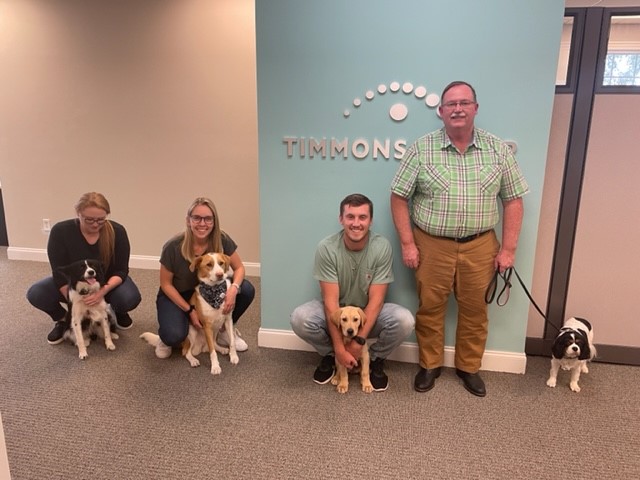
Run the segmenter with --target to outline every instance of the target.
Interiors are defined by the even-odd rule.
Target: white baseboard
[[[44,262],[48,262],[48,257],[45,249],[39,249],[15,247],[8,247],[7,252],[7,256],[9,260],[22,260]],[[130,268],[159,270],[159,256],[131,255],[129,264]],[[255,276],[260,277],[260,263],[244,262],[247,277],[248,276]]]
[[[483,357],[482,370],[510,373],[524,374],[526,369],[526,355],[522,353],[495,351],[486,350]],[[260,347],[305,351],[315,351],[310,345],[303,341],[291,331],[261,328],[258,333],[258,343]],[[403,342],[390,356],[389,360],[418,364],[418,347],[416,343]],[[454,367],[454,347],[445,347],[445,367]]]
[[[0,480],[11,480],[7,451],[6,450],[6,445],[1,415],[0,416]]]

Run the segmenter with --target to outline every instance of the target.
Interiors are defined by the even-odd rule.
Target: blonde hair
[[[189,224],[192,211],[198,206],[203,205],[207,206],[212,212],[214,219],[213,231],[209,234],[207,251],[221,253],[223,252],[221,236],[220,219],[213,201],[205,197],[197,197],[192,203],[188,209],[187,214],[187,227],[181,245],[181,255],[191,263],[195,258],[193,251],[194,243],[193,234]]]
[[[115,253],[115,234],[113,226],[108,218],[100,230],[98,241],[100,255],[100,259],[106,271],[110,265]],[[75,206],[76,213],[80,214],[84,209],[92,207],[101,209],[105,211],[107,215],[111,213],[109,203],[102,193],[93,192],[89,192],[82,195]]]

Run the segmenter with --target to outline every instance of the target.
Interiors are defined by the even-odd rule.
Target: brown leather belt
[[[483,232],[463,237],[458,238],[448,237],[438,237],[441,238],[445,238],[453,241],[457,243],[466,243],[476,239],[493,230],[488,230]]]

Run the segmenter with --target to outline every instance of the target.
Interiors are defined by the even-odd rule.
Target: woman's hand
[[[189,319],[192,325],[197,328],[200,329],[202,328],[202,325],[199,319],[198,315],[197,310],[193,309],[189,314]]]
[[[222,311],[224,315],[231,313],[235,307],[237,292],[238,292],[236,287],[232,285],[227,289],[226,294],[224,300]]]
[[[87,306],[91,307],[95,306],[99,304],[103,301],[105,293],[102,289],[99,290],[83,297],[83,301]]]

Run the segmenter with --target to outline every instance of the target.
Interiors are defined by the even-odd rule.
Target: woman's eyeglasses
[[[106,217],[86,217],[82,216],[83,221],[88,224],[92,224],[103,225],[106,221]]]
[[[190,219],[194,224],[199,224],[203,222],[204,222],[205,225],[212,225],[214,220],[213,216],[207,216],[203,217],[198,215],[192,215],[191,214]]]

